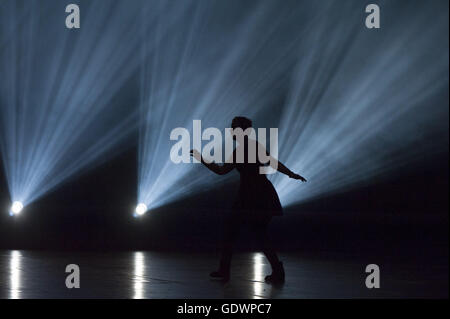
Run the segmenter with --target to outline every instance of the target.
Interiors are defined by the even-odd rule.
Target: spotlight
[[[139,203],[136,207],[135,211],[136,215],[140,216],[146,213],[148,209],[146,205],[143,203]]]
[[[11,207],[10,212],[13,214],[18,214],[22,211],[23,207],[23,204],[19,201],[14,201]]]

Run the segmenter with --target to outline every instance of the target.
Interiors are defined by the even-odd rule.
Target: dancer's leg
[[[258,222],[257,227],[257,232],[259,237],[259,241],[262,247],[262,250],[272,267],[272,269],[276,268],[279,264],[280,262],[276,253],[271,243],[270,238],[268,233],[269,225],[271,218],[267,218]]]
[[[257,223],[257,232],[259,235],[259,239],[262,246],[263,252],[271,265],[272,270],[272,274],[265,277],[266,281],[271,282],[283,282],[285,278],[284,268],[277,255],[271,243],[270,238],[268,234],[269,225],[271,217],[262,220]]]
[[[232,215],[227,222],[225,226],[223,242],[221,257],[220,262],[219,271],[224,273],[228,275],[230,271],[233,248],[237,236],[238,236],[240,225],[240,220],[238,216]]]

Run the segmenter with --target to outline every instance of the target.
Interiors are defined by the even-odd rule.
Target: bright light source
[[[22,211],[23,207],[23,204],[22,203],[18,201],[14,201],[11,207],[11,212],[14,214],[18,214]]]
[[[143,203],[139,203],[136,208],[135,211],[136,214],[140,216],[146,213],[148,209],[146,205]]]

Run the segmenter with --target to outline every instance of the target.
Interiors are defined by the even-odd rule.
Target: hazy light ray
[[[189,43],[191,43],[188,37],[188,45],[184,47],[181,62],[179,62],[175,72],[175,84],[170,84],[166,86],[159,86],[163,93],[168,92],[169,97],[168,102],[163,102],[164,109],[157,113],[153,113],[155,110],[152,105],[149,105],[147,110],[145,109],[141,109],[144,115],[143,118],[148,118],[147,112],[152,112],[152,115],[161,114],[157,117],[161,122],[161,116],[163,127],[159,133],[160,138],[157,139],[156,146],[153,150],[159,150],[159,146],[162,140],[161,135],[168,128],[163,124],[167,122],[167,117],[171,112],[174,97],[173,90],[178,87],[181,75],[183,71],[183,65],[189,50]],[[154,164],[158,164],[154,156],[152,161],[147,160],[149,154],[155,155],[147,147],[149,141],[145,141],[143,146],[144,152],[140,152],[140,163],[149,163],[149,167],[145,167],[145,169],[140,169],[140,180],[139,185],[142,185],[144,173],[146,175],[151,174],[151,172],[154,168]],[[139,201],[142,202],[148,203],[148,201],[142,198],[142,195],[139,195]],[[189,33],[191,36],[195,28],[195,22]],[[158,50],[153,61],[157,60],[159,56],[159,50]],[[144,128],[140,131],[148,129],[144,126],[149,123],[143,122]],[[151,82],[150,87],[154,88],[154,81]],[[152,97],[151,102],[155,100],[153,96],[149,95]],[[155,61],[152,66],[158,65]],[[142,81],[143,85],[145,85],[145,80]],[[157,93],[161,96],[161,91]],[[194,18],[197,22],[198,17]],[[148,136],[148,133],[143,133],[147,136]],[[154,79],[153,73],[151,78]],[[162,102],[158,100],[158,104]],[[142,186],[138,187],[142,190]],[[146,92],[145,87],[143,92]]]
[[[302,115],[305,119],[298,126],[294,122],[302,120],[297,116],[293,116],[295,107],[302,107],[309,102],[300,100],[298,95],[292,94],[291,106],[285,108],[286,115],[279,126],[290,127],[301,134],[294,147],[280,138],[281,157],[288,165],[310,178],[310,182],[300,187],[278,176],[273,177],[283,203],[288,205],[298,203],[317,196],[347,189],[368,181],[371,177],[384,174],[396,168],[415,161],[425,152],[442,152],[444,143],[429,140],[432,145],[415,145],[422,136],[431,136],[443,129],[442,124],[438,119],[448,112],[443,104],[427,111],[421,110],[427,101],[442,93],[448,85],[448,50],[436,55],[426,66],[423,59],[429,54],[427,49],[435,44],[445,22],[442,14],[424,33],[422,27],[431,11],[426,14],[420,11],[420,17],[406,22],[400,17],[393,31],[396,37],[388,36],[383,42],[384,53],[366,55],[367,64],[353,72],[355,61],[359,59],[358,54],[350,54],[342,61],[340,69],[341,76],[327,85],[328,89],[320,102],[314,106],[314,112],[305,111]],[[293,92],[309,88],[305,82],[294,82]],[[342,87],[342,77],[348,74],[353,74],[355,80]],[[405,55],[405,46],[410,45],[411,40],[416,48]],[[365,36],[360,35],[357,43],[363,46]],[[407,153],[400,157],[394,155],[402,149]],[[283,148],[288,148],[291,154],[287,153]],[[391,140],[390,145],[382,141]],[[304,65],[300,59],[298,65]],[[297,78],[301,78],[301,74],[297,74]],[[397,160],[389,160],[395,156]]]
[[[207,173],[199,177],[197,165],[175,165],[167,158],[171,147],[168,137],[171,129],[181,126],[192,130],[192,119],[202,119],[203,128],[212,127],[227,128],[233,117],[240,114],[255,116],[270,105],[270,88],[295,60],[295,53],[291,50],[300,40],[303,32],[308,32],[306,27],[279,47],[279,36],[286,31],[292,31],[291,23],[302,21],[298,16],[308,16],[304,11],[292,11],[290,5],[278,7],[280,14],[268,24],[276,2],[256,4],[254,10],[233,19],[237,22],[229,29],[218,35],[223,43],[207,42],[208,37],[213,38],[213,28],[208,28],[205,35],[195,31],[196,38],[180,39],[180,48],[177,52],[169,51],[170,43],[158,48],[168,60],[179,61],[176,65],[181,66],[181,70],[153,62],[151,67],[149,63],[144,63],[142,82],[142,96],[148,97],[142,99],[145,108],[141,108],[141,118],[150,119],[141,124],[140,139],[138,202],[144,202],[151,208],[159,206],[211,187],[217,182],[224,183],[237,176],[232,175],[218,179]],[[216,3],[209,8],[201,10],[202,20],[213,21],[215,17],[228,14],[219,9]],[[180,33],[194,34],[191,30],[196,28],[196,19],[190,19],[183,24],[189,26],[188,31],[183,29]],[[261,62],[255,64],[254,59],[268,60],[262,73]],[[205,69],[204,60],[211,60],[215,57],[210,69]],[[203,51],[197,51],[187,54],[194,47],[202,47]],[[175,94],[169,93],[174,86],[179,86]],[[261,26],[267,32],[261,33]],[[173,37],[175,39],[179,36],[176,32]],[[160,119],[155,123],[151,118]],[[323,14],[316,11],[313,15]],[[150,106],[145,102],[150,100]],[[309,21],[306,26],[312,25]],[[253,102],[255,106],[249,107]],[[171,113],[171,118],[166,117]]]
[[[0,31],[8,40],[0,52],[1,63],[0,67],[4,80],[0,86],[2,129],[1,146],[4,167],[12,200],[17,199],[29,204],[71,177],[103,160],[106,154],[116,154],[138,126],[133,121],[138,114],[133,105],[129,105],[129,111],[114,104],[113,98],[136,72],[141,60],[133,57],[142,39],[139,19],[135,19],[136,13],[141,13],[140,2],[130,5],[120,1],[107,2],[93,1],[83,3],[83,28],[74,32],[63,28],[52,28],[54,23],[60,20],[61,12],[56,12],[50,2],[39,3],[43,10],[34,10],[28,3],[19,9],[13,1],[7,1],[4,7],[9,9],[0,13],[4,27]],[[41,36],[52,36],[54,46],[46,46],[41,43]],[[159,12],[148,11],[147,18],[151,21]],[[29,19],[22,19],[28,12],[34,16]],[[124,45],[118,45],[119,39],[126,39]],[[46,75],[45,82],[41,78],[41,73]],[[41,19],[40,14],[46,14],[46,19]],[[17,26],[20,20],[23,26]]]
[[[302,3],[295,9],[309,10],[297,32],[292,34],[264,66],[253,61],[270,56],[264,53],[288,28],[279,19],[287,17],[278,9],[279,17],[271,12],[270,5],[262,4],[228,30],[228,35],[236,32],[232,46],[226,50],[218,43],[209,43],[187,61],[181,74],[188,79],[182,80],[179,71],[159,63],[157,71],[142,79],[143,95],[146,87],[151,87],[151,116],[163,120],[162,124],[151,120],[141,132],[139,198],[152,207],[160,206],[229,181],[233,176],[222,178],[200,170],[199,165],[174,165],[167,158],[171,144],[166,142],[171,128],[181,126],[192,130],[192,119],[201,119],[203,127],[226,127],[233,116],[240,114],[259,119],[273,127],[269,119],[276,115],[267,107],[274,94],[269,89],[287,84],[278,81],[289,77],[281,73],[291,73],[291,85],[286,103],[277,110],[282,114],[278,125],[280,133],[280,160],[293,170],[304,174],[310,181],[306,184],[299,184],[279,174],[270,177],[274,182],[284,205],[291,205],[326,194],[337,192],[369,182],[371,178],[418,160],[423,152],[442,152],[444,143],[422,146],[417,151],[411,147],[421,136],[426,138],[449,129],[441,121],[436,125],[431,124],[449,112],[442,104],[423,116],[418,115],[425,102],[441,95],[448,83],[448,51],[430,53],[430,48],[442,41],[445,24],[445,13],[440,13],[443,2],[419,11],[403,5],[406,3],[383,2],[383,6],[392,14],[385,16],[390,32],[386,33],[366,29],[361,21],[361,6],[354,2],[330,1],[320,8]],[[170,45],[159,47],[160,54],[178,62],[191,42],[182,41],[181,49],[175,54],[167,51]],[[209,68],[217,71],[211,79],[201,62],[209,58],[206,53],[214,55],[217,62]],[[260,29],[269,18],[273,27],[266,29],[263,37]],[[173,83],[181,84],[175,95],[170,93]],[[152,117],[141,107],[142,117]],[[432,24],[428,23],[430,16],[436,16]],[[213,7],[207,14],[214,16],[215,12]],[[402,15],[392,17],[400,9]],[[149,85],[144,78],[151,79]]]
[[[144,63],[141,79],[142,90],[143,94],[141,100],[144,107],[141,107],[142,118],[149,119],[141,123],[140,145],[142,146],[139,151],[139,188],[138,192],[139,202],[149,203],[141,195],[141,191],[144,187],[142,186],[145,181],[148,183],[147,177],[154,168],[154,164],[158,164],[156,150],[158,150],[164,133],[167,128],[164,124],[171,111],[171,104],[163,100],[173,89],[173,84],[169,81],[163,79],[157,82],[155,74],[166,73],[164,70],[159,71],[161,65],[165,64],[160,62],[160,51],[161,37],[166,34],[170,29],[172,33],[173,25],[183,16],[175,15],[171,17],[174,20],[164,20],[164,26],[161,21],[157,26],[156,39],[154,39],[158,45],[155,45],[155,50],[152,61],[153,68],[150,72],[146,64]],[[163,128],[158,131],[154,130],[151,135],[147,129],[154,117],[159,124],[163,124]],[[142,135],[149,136],[157,135],[159,137],[150,141],[142,139]],[[177,8],[177,12],[183,13],[185,8]],[[150,84],[147,83],[146,78],[149,76],[152,80]],[[170,36],[164,43],[170,43],[171,39]],[[150,163],[143,169],[142,163]],[[160,106],[159,110],[154,108],[154,104]],[[147,94],[149,86],[152,90]],[[144,49],[147,43],[144,40]],[[178,73],[182,70],[178,68]],[[152,148],[148,147],[152,144]],[[155,144],[150,142],[155,141]]]

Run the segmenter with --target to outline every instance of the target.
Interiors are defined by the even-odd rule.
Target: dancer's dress
[[[265,219],[274,216],[282,216],[282,207],[276,191],[272,184],[267,178],[265,174],[260,174],[259,168],[263,166],[258,160],[258,156],[256,156],[258,162],[254,163],[248,163],[248,140],[246,137],[245,142],[245,152],[244,163],[236,163],[236,154],[234,154],[234,165],[240,174],[240,184],[237,199],[233,206],[234,214],[241,214],[244,216],[260,219]]]

